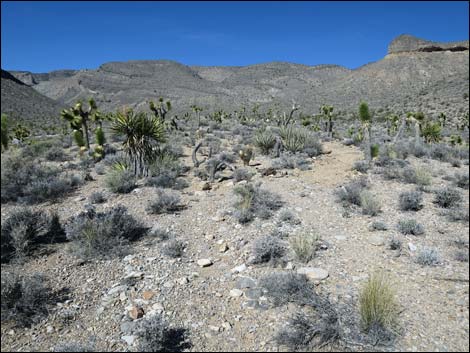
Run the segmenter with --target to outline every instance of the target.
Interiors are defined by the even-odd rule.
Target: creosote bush
[[[25,256],[31,255],[40,245],[62,242],[66,240],[64,231],[56,214],[51,214],[41,211],[34,211],[28,208],[22,208],[14,211],[7,219],[2,222],[1,229],[1,262],[7,262],[13,259],[23,260]]]
[[[254,241],[252,251],[252,263],[255,264],[268,263],[276,264],[282,261],[287,249],[283,241],[276,237],[270,236],[269,235],[257,239]]]
[[[233,173],[233,180],[234,178],[235,182],[239,182],[243,180],[250,181],[254,174],[247,169],[245,168],[237,168]]]
[[[375,336],[377,340],[383,340],[388,341],[393,335],[397,328],[398,310],[398,306],[394,297],[394,292],[390,286],[388,278],[382,273],[373,273],[363,287],[359,296],[359,308],[361,319],[361,323],[364,331]]]
[[[400,220],[398,223],[397,228],[402,234],[407,235],[419,235],[424,234],[424,227],[414,219],[407,219],[403,220]]]
[[[433,266],[438,265],[440,261],[440,257],[436,249],[432,248],[423,248],[418,251],[418,252],[416,256],[416,262],[421,265],[426,266]]]
[[[97,257],[100,258],[108,258],[114,256],[119,256],[126,253],[125,245],[132,241],[136,240],[147,234],[148,229],[139,221],[129,214],[124,206],[119,205],[104,212],[98,213],[92,208],[76,216],[71,218],[65,226],[67,239],[72,242],[70,248],[71,252],[76,256],[86,260]]]
[[[388,229],[388,225],[382,221],[375,221],[370,224],[369,229],[372,231],[378,230],[379,231],[387,231]]]
[[[152,214],[172,213],[180,210],[185,207],[181,204],[181,199],[178,193],[170,191],[167,191],[163,189],[157,189],[157,197],[152,201],[148,204],[147,211]]]
[[[361,206],[361,195],[362,191],[366,189],[369,185],[366,178],[360,178],[340,187],[336,192],[336,194],[341,202],[347,204]]]
[[[27,327],[38,322],[48,315],[48,306],[54,301],[54,296],[45,283],[45,278],[39,274],[34,274],[31,276],[21,276],[10,272],[2,271],[1,282],[1,318],[2,322],[6,321],[13,320],[17,326],[23,326]]]
[[[170,239],[162,248],[162,250],[163,254],[172,258],[181,258],[184,253],[185,246],[183,242],[179,240],[175,239]]]
[[[435,196],[434,203],[443,208],[451,208],[455,207],[459,205],[462,199],[460,192],[456,189],[449,187],[445,187],[435,192]]]
[[[266,290],[265,294],[271,302],[273,306],[280,306],[289,303],[295,303],[301,305],[306,305],[315,306],[318,302],[317,294],[314,291],[313,284],[309,282],[306,276],[302,274],[298,274],[290,272],[280,272],[278,273],[271,273],[260,279],[260,287]]]
[[[379,200],[373,194],[366,190],[363,190],[360,194],[360,200],[362,211],[363,214],[371,216],[377,216],[381,211],[381,205]]]
[[[107,187],[111,192],[115,193],[124,194],[129,193],[136,188],[136,178],[132,172],[126,169],[112,169],[106,176],[105,182]]]
[[[102,192],[96,191],[98,192],[94,192],[90,195],[89,200],[91,204],[98,204],[105,203],[107,200],[105,196]]]
[[[247,223],[251,221],[256,217],[267,219],[271,217],[274,211],[276,211],[282,207],[283,203],[279,196],[261,188],[259,184],[254,185],[250,183],[242,185],[239,185],[234,188],[234,192],[238,199],[234,204],[235,210],[235,216],[240,223]]]
[[[190,348],[190,344],[185,330],[179,327],[171,328],[160,315],[155,315],[145,318],[139,322],[135,334],[139,338],[138,345],[138,351],[143,352],[180,352]]]
[[[411,191],[407,192],[404,192],[399,195],[399,206],[402,211],[417,211],[423,208],[423,203],[422,205],[423,198],[422,193],[418,191]]]

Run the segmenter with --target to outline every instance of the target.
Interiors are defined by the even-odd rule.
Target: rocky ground
[[[399,320],[401,334],[392,347],[374,347],[381,350],[412,351],[469,351],[469,264],[453,259],[457,248],[452,242],[460,238],[468,241],[469,224],[448,222],[434,203],[432,193],[424,193],[424,209],[414,213],[399,211],[398,196],[400,192],[414,189],[413,185],[386,180],[380,175],[369,172],[373,192],[381,201],[382,213],[372,218],[357,211],[346,212],[333,194],[337,187],[361,173],[352,170],[353,163],[363,157],[356,147],[348,147],[334,141],[323,145],[332,152],[316,158],[310,171],[293,170],[267,177],[257,174],[253,180],[262,182],[262,187],[280,195],[285,204],[302,222],[296,225],[278,224],[277,217],[267,220],[256,219],[248,225],[240,225],[231,214],[234,182],[230,180],[212,184],[212,189],[203,191],[199,179],[187,176],[190,186],[182,191],[182,201],[188,207],[174,214],[150,215],[145,210],[148,201],[156,196],[155,188],[141,186],[130,194],[122,195],[107,193],[108,201],[96,209],[101,210],[120,204],[126,206],[130,213],[150,227],[162,227],[186,244],[184,255],[176,260],[166,257],[161,250],[164,242],[149,236],[132,245],[131,254],[123,258],[103,261],[80,262],[67,251],[67,244],[54,245],[51,252],[31,259],[23,265],[2,265],[2,272],[13,266],[23,274],[40,272],[46,275],[55,289],[69,288],[69,299],[57,305],[46,319],[30,328],[18,328],[5,324],[1,327],[1,351],[51,351],[58,343],[74,341],[84,343],[93,341],[96,349],[107,351],[135,351],[136,337],[131,333],[143,310],[143,318],[159,311],[173,325],[186,328],[191,345],[188,351],[275,351],[287,349],[277,345],[273,339],[290,314],[300,309],[291,304],[272,309],[258,285],[258,280],[266,274],[276,271],[298,271],[305,267],[312,268],[311,277],[318,291],[328,295],[334,304],[350,308],[353,315],[351,322],[358,324],[357,301],[359,290],[371,273],[378,269],[384,270],[391,278],[401,310]],[[253,241],[279,227],[293,234],[314,232],[320,235],[322,247],[308,264],[299,263],[291,253],[283,266],[251,265],[249,261]],[[104,190],[103,176],[92,173],[94,180],[87,183],[76,193],[56,204],[40,204],[38,208],[57,211],[63,220],[81,212],[93,192]],[[454,168],[447,163],[410,157],[411,165],[424,165],[433,172],[432,188],[450,184],[443,177],[468,167]],[[415,218],[426,227],[423,236],[403,236],[396,231],[397,221],[408,216]],[[437,247],[441,260],[440,265],[423,267],[415,262],[416,250],[425,246]],[[402,239],[405,248],[400,252],[387,249],[387,241],[392,234]],[[257,156],[249,168],[255,171],[271,165],[269,158]],[[372,220],[381,220],[389,226],[389,231],[369,231]],[[321,350],[374,350],[360,345],[352,347],[325,347]],[[2,204],[2,220],[16,206]],[[469,201],[469,191],[460,188],[466,207]],[[188,155],[186,164],[192,164]]]

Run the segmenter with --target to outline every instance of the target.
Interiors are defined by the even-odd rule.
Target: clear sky
[[[41,1],[27,2],[1,1],[1,65],[3,69],[45,72],[57,69],[94,69],[104,62],[149,59],[170,59],[189,65],[246,65],[274,61],[286,61],[308,65],[337,64],[352,68],[381,59],[386,53],[388,43],[395,37],[404,33],[435,41],[467,40],[469,28],[469,6],[467,1],[455,2],[292,2],[149,2],[127,1],[119,2]]]

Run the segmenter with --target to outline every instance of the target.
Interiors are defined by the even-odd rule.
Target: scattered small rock
[[[212,265],[214,263],[209,259],[201,259],[197,261],[197,264],[201,267],[207,267]]]

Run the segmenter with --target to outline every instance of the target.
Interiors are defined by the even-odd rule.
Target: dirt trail
[[[363,158],[360,150],[354,147],[346,146],[337,142],[326,142],[324,146],[325,151],[332,151],[330,153],[323,155],[318,159],[315,162],[312,170],[302,173],[302,177],[308,182],[334,187],[343,182],[356,173],[352,169],[355,162]]]

